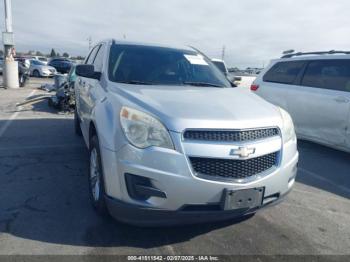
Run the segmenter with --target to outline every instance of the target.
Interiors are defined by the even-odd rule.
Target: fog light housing
[[[125,179],[128,193],[131,198],[136,200],[143,201],[144,201],[152,197],[166,198],[166,193],[158,189],[153,186],[150,179],[149,178],[135,175],[126,173],[125,175]]]

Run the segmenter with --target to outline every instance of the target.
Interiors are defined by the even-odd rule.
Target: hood
[[[110,91],[117,93],[127,100],[127,105],[152,114],[159,118],[164,125],[171,131],[181,132],[185,129],[195,128],[212,129],[237,129],[278,126],[282,127],[282,119],[278,108],[249,91],[236,88],[190,87],[192,86],[162,86],[158,85],[154,86],[136,85],[116,84]]]
[[[54,67],[50,66],[42,66],[42,70],[56,70]]]

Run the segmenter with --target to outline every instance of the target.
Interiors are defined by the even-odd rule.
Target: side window
[[[100,72],[102,71],[103,62],[104,54],[104,45],[101,45],[93,62],[95,69],[95,71]]]
[[[310,62],[305,72],[304,76],[302,80],[302,85],[307,86],[328,89],[344,91],[350,92],[350,60],[326,60],[314,61]]]
[[[101,45],[98,45],[94,47],[90,53],[86,61],[85,60],[85,64],[93,64],[93,62],[95,58],[97,52],[100,46]]]
[[[302,69],[305,63],[304,61],[291,61],[287,62],[279,62],[274,65],[263,77],[263,81],[268,82],[272,82],[286,84],[293,84],[293,83],[298,75]]]

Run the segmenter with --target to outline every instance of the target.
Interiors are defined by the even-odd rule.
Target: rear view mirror
[[[95,72],[94,67],[94,65],[86,64],[76,65],[76,75],[78,76],[95,79],[99,80],[101,76],[101,73],[99,72]]]

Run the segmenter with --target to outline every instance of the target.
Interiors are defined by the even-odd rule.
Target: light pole
[[[88,42],[88,46],[89,50],[88,49],[89,53],[92,47],[92,37],[90,36],[87,38]]]
[[[12,25],[12,19],[11,0],[4,0],[5,20],[5,32],[3,32],[4,55],[4,61],[3,80],[5,88],[19,88],[18,73],[18,62],[14,60],[14,41]]]
[[[222,49],[222,53],[221,57],[224,62],[225,56],[226,46],[224,45]]]

